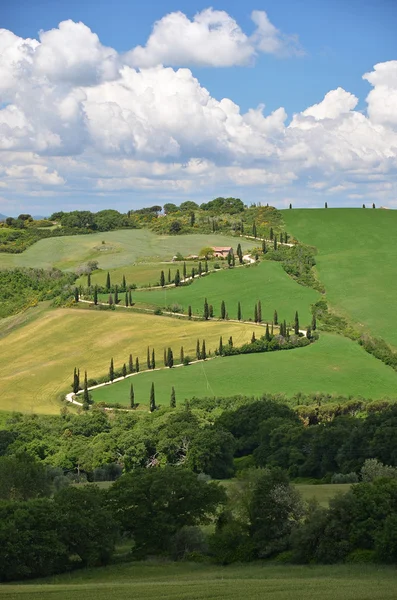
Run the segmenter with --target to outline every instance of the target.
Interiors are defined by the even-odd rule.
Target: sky
[[[253,3],[230,0],[211,5],[194,0],[137,2],[133,0],[4,0],[0,13],[0,213],[13,216],[23,212],[48,215],[55,209],[65,210],[114,208],[123,211],[153,204],[178,203],[188,199],[203,202],[217,196],[238,196],[248,205],[254,202],[268,203],[282,208],[292,203],[295,207],[340,206],[382,205],[397,209],[397,2],[393,0],[283,0]]]

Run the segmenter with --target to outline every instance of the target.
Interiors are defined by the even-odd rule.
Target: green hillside
[[[136,402],[147,405],[149,401],[151,382],[155,383],[157,404],[169,404],[171,387],[175,387],[177,403],[191,397],[224,396],[239,394],[259,396],[265,392],[277,394],[282,393],[290,396],[298,392],[307,393],[323,392],[377,399],[388,396],[395,397],[397,385],[397,376],[394,371],[367,353],[357,344],[340,336],[329,334],[322,334],[320,340],[308,347],[293,350],[219,358],[183,367],[139,374],[120,382],[92,391],[93,399],[98,402],[117,403],[128,404],[131,381],[134,386]]]
[[[215,317],[220,315],[221,301],[225,301],[227,311],[231,319],[236,319],[238,302],[241,301],[242,315],[244,319],[254,318],[254,305],[260,299],[262,306],[262,320],[272,321],[275,308],[280,318],[292,321],[296,310],[298,310],[303,325],[309,324],[311,318],[310,305],[320,297],[317,291],[299,285],[286,274],[279,263],[264,261],[259,264],[227,270],[198,279],[189,286],[160,290],[134,292],[133,299],[138,305],[142,303],[148,305],[165,307],[175,303],[182,305],[186,313],[191,304],[193,313],[202,315],[204,300],[213,305]]]
[[[397,294],[396,266],[397,262],[397,247],[394,242],[397,225],[397,211],[376,209],[294,209],[283,211],[283,216],[288,230],[301,241],[318,247],[317,265],[318,275],[325,287],[328,300],[335,309],[375,335],[383,338],[397,347],[397,320],[395,307]]]

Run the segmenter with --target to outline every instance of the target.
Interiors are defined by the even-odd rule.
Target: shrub
[[[185,526],[176,533],[171,541],[170,550],[170,554],[174,560],[181,560],[190,558],[192,554],[202,556],[208,552],[208,545],[204,534],[201,528],[196,526]]]
[[[356,472],[351,472],[346,474],[340,473],[336,473],[332,476],[331,481],[332,484],[356,483],[360,480]]]

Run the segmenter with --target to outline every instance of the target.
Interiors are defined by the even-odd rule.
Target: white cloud
[[[368,110],[368,114],[371,120],[375,123],[397,128],[397,60],[376,64],[373,72],[364,74],[362,77],[375,87],[367,96]]]
[[[257,25],[257,29],[251,37],[251,41],[258,51],[279,56],[303,56],[305,53],[300,43],[297,35],[288,35],[284,34],[271,23],[265,11],[254,10],[251,15],[253,22]]]

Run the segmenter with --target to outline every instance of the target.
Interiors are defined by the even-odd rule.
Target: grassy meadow
[[[236,319],[238,302],[241,302],[243,319],[254,319],[254,305],[260,299],[262,307],[262,317],[264,321],[272,322],[275,308],[278,312],[279,319],[285,319],[289,322],[293,322],[295,311],[298,310],[302,327],[311,322],[311,316],[310,305],[319,298],[319,293],[309,288],[301,286],[286,274],[279,263],[267,261],[263,261],[256,265],[250,265],[233,269],[227,269],[196,280],[189,285],[176,288],[166,288],[162,290],[150,290],[134,291],[132,300],[138,305],[166,307],[173,304],[180,304],[186,311],[191,304],[193,313],[202,315],[205,298],[214,306],[214,316],[220,316],[221,301],[224,299],[229,318]]]
[[[197,254],[204,246],[231,246],[235,248],[240,241],[243,250],[252,247],[252,241],[219,234],[198,234],[174,236],[166,235],[160,236],[146,229],[131,229],[82,235],[59,237],[41,240],[31,246],[21,254],[0,253],[0,269],[22,267],[47,268],[54,266],[63,270],[73,270],[80,265],[90,260],[97,260],[101,269],[107,270],[133,264],[138,261],[155,262],[163,260],[171,260],[173,256],[179,252],[184,256],[191,254]]]
[[[376,209],[295,209],[282,211],[287,230],[301,241],[318,247],[317,268],[319,277],[325,286],[326,294],[331,306],[336,309],[338,313],[349,317],[365,330],[369,330],[373,335],[381,337],[391,344],[397,347],[397,323],[395,307],[397,292],[396,266],[397,262],[397,247],[394,242],[397,225],[397,211]]]
[[[346,395],[360,396],[376,399],[396,396],[396,375],[394,371],[367,353],[357,344],[340,336],[329,334],[322,334],[319,340],[311,346],[292,350],[217,358],[187,366],[138,374],[109,386],[102,387],[92,392],[94,401],[129,405],[129,389],[132,381],[135,392],[135,401],[143,405],[149,404],[151,382],[155,383],[156,401],[158,405],[169,405],[171,386],[175,387],[177,403],[191,397],[222,396],[242,394],[259,396],[265,392],[290,396],[298,392],[307,393],[325,392]],[[237,346],[238,340],[233,338]]]
[[[184,346],[185,354],[194,357],[197,338],[206,340],[207,352],[218,347],[220,334],[226,340],[231,334],[237,345],[251,340],[252,331],[256,330],[258,336],[263,333],[263,327],[236,323],[191,321],[142,314],[131,311],[101,311],[88,309],[69,309],[42,310],[38,307],[27,312],[25,323],[19,314],[7,320],[7,336],[1,340],[0,351],[1,409],[48,413],[59,412],[60,406],[58,396],[69,391],[74,367],[79,367],[83,373],[86,368],[89,377],[105,375],[108,371],[110,359],[114,358],[115,367],[120,369],[124,362],[128,362],[129,353],[139,357],[141,367],[145,368],[147,346],[154,347],[158,364],[163,362],[163,348],[172,345],[176,360],[179,359],[180,346]]]
[[[348,600],[396,600],[396,568],[373,565],[344,565],[308,566],[278,565],[266,563],[236,564],[226,567],[206,564],[182,562],[178,563],[154,561],[127,563],[101,568],[83,570],[50,578],[33,583],[1,585],[0,598],[7,600],[81,600],[160,600],[254,600]]]

